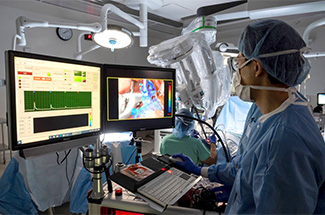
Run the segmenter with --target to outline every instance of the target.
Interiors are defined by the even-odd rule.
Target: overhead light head
[[[103,31],[96,33],[93,34],[93,38],[95,42],[99,45],[103,47],[110,48],[113,52],[114,50],[115,49],[120,49],[127,48],[132,46],[134,41],[132,32],[122,27],[115,25],[109,25],[106,27],[108,28]]]

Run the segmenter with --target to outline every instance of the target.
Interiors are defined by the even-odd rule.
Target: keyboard
[[[173,167],[172,167],[154,179],[138,188],[137,192],[164,207],[173,204],[179,199],[199,181],[202,177],[197,177],[183,172]]]

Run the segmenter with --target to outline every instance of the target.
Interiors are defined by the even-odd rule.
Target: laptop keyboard
[[[189,175],[175,168],[171,168],[151,181],[144,185],[138,188],[137,192],[143,195],[153,199],[157,202],[161,204],[167,204],[182,192],[183,196],[191,187],[187,187],[195,182],[197,178]]]

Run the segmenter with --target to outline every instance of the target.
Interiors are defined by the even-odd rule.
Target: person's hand
[[[216,198],[216,202],[222,202],[226,203],[228,201],[232,187],[230,186],[221,186],[214,188],[209,191],[216,193],[215,194]]]
[[[179,158],[184,161],[176,161],[176,165],[178,166],[185,171],[189,173],[193,173],[197,175],[201,175],[201,167],[198,166],[194,164],[191,158],[183,154],[175,154],[171,156],[174,158]]]
[[[216,162],[217,160],[217,155],[216,144],[215,143],[211,143],[210,146],[210,157],[214,159],[215,159]]]
[[[212,134],[209,138],[208,136],[209,143],[216,143],[217,139],[216,141],[216,137],[214,133],[213,136]]]

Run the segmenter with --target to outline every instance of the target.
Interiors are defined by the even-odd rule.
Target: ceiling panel
[[[164,17],[168,17],[176,21],[180,21],[183,19],[182,18],[195,15],[198,8],[205,6],[233,2],[238,0],[164,0],[164,2],[163,7],[155,11],[156,14]]]
[[[171,4],[165,4],[159,9],[154,11],[154,13],[158,14],[163,17],[167,17],[170,19],[179,21],[182,17],[191,15],[193,14],[193,10],[174,3],[169,3]]]

